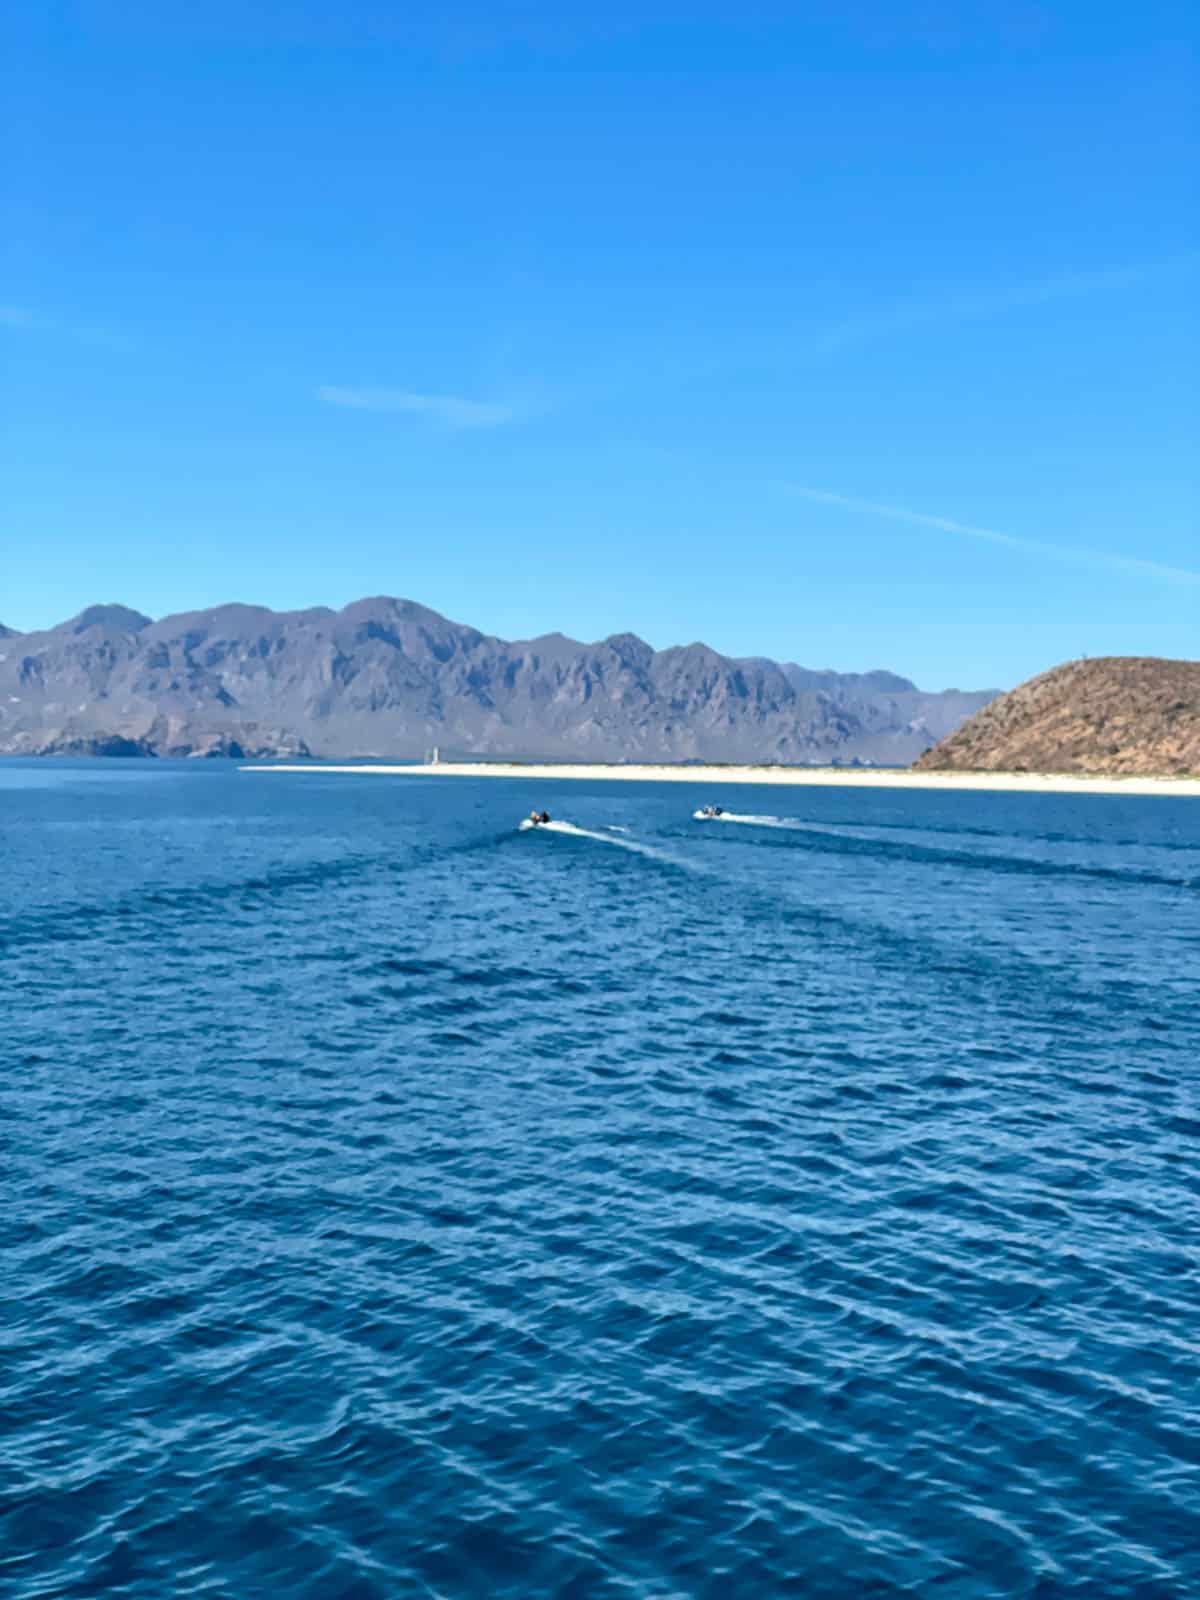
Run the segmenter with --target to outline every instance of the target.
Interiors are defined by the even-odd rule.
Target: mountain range
[[[512,643],[463,626],[411,601],[379,596],[344,607],[282,612],[238,603],[153,620],[121,605],[97,605],[49,630],[22,634],[0,626],[0,754],[77,754],[368,757],[419,759],[435,745],[445,756],[535,759],[907,764],[993,698],[996,690],[925,692],[890,671],[842,674],[759,658],[729,658],[699,643],[656,651],[632,633],[585,645],[556,633]]]

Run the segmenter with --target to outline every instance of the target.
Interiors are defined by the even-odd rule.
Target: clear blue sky
[[[557,628],[588,639],[631,628],[658,646],[701,638],[722,650],[854,670],[887,665],[930,687],[1004,685],[1078,653],[1200,654],[1197,22],[1185,3],[914,3],[559,3],[176,0],[17,1],[0,25],[5,161],[0,190],[0,620],[27,630],[112,599],[158,614],[240,598],[284,608],[398,593],[510,638]]]

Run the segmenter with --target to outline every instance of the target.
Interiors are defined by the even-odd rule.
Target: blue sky
[[[237,598],[285,608],[398,593],[510,638],[557,628],[588,639],[631,628],[659,646],[701,638],[722,650],[855,670],[887,665],[930,687],[1004,685],[1079,653],[1200,654],[1197,26],[1185,4],[875,3],[419,4],[67,0],[8,12],[0,84],[6,107],[0,270],[0,621],[43,627],[95,601],[119,600],[156,615]]]

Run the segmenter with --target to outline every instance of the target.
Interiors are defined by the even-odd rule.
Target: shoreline
[[[310,763],[242,763],[242,772],[353,774],[372,776],[502,778],[550,781],[680,782],[714,787],[727,786],[827,787],[1029,793],[1188,797],[1200,798],[1200,777],[1094,776],[1054,774],[971,772],[915,772],[910,769],[851,768],[787,768],[743,766],[679,766],[644,764],[527,764],[502,762],[414,764],[340,764],[315,761]]]

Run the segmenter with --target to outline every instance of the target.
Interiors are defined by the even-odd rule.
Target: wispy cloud
[[[789,483],[784,486],[788,492],[813,502],[852,512],[863,513],[960,537],[997,544],[1062,560],[1158,578],[1200,584],[1200,572],[1143,559],[1023,537],[946,518],[810,487]]]
[[[474,400],[450,395],[433,395],[392,388],[324,386],[318,390],[319,397],[328,404],[348,409],[424,416],[454,428],[484,428],[500,426],[517,420],[517,412],[508,405]]]
[[[130,341],[123,335],[104,328],[64,322],[24,307],[7,304],[0,306],[0,327],[23,333],[58,336],[70,340],[114,350],[127,350],[131,348]]]
[[[949,289],[941,294],[899,300],[880,309],[832,325],[817,336],[816,350],[827,352],[894,334],[944,324],[981,320],[1023,308],[1108,291],[1148,287],[1193,274],[1200,265],[1200,252],[1189,252],[1154,262],[1061,273],[1024,283],[979,290]]]

